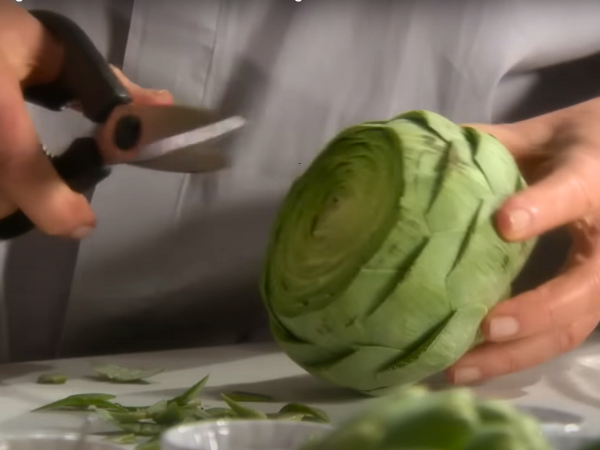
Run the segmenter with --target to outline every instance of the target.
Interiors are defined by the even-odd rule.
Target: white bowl
[[[551,425],[542,425],[542,431],[552,446],[553,449],[560,450],[581,450],[593,443],[599,441],[600,437],[595,433],[587,432],[585,429],[573,424],[562,425],[558,424]]]
[[[63,434],[40,432],[37,433],[0,435],[0,450],[74,450],[77,444],[77,450],[119,450],[123,447],[104,441],[95,440],[87,438],[78,446],[79,434]]]
[[[304,443],[313,437],[320,436],[332,430],[332,426],[307,422],[252,420],[229,421],[201,422],[174,427],[163,434],[161,441],[161,450],[296,450]]]

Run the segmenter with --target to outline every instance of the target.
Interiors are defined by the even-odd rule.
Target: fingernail
[[[85,226],[87,227],[81,227],[75,230],[72,234],[72,238],[77,239],[83,239],[87,237],[93,232],[94,228],[93,227],[89,227]]]
[[[517,334],[519,330],[519,324],[517,320],[512,317],[507,316],[503,317],[499,317],[493,318],[490,322],[489,329],[490,339],[500,339],[507,338],[513,336]]]
[[[477,381],[481,378],[481,372],[478,368],[472,367],[465,368],[459,369],[455,372],[454,377],[454,383],[459,384],[468,384]]]
[[[525,231],[530,227],[532,220],[531,214],[528,210],[524,209],[519,209],[508,212],[508,221],[511,233],[519,234]]]

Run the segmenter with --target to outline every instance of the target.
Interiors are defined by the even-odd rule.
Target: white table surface
[[[71,432],[80,429],[83,416],[71,413],[30,413],[33,409],[71,394],[96,392],[116,394],[119,402],[128,405],[146,405],[176,395],[208,374],[210,378],[202,397],[205,404],[220,405],[219,393],[237,390],[268,394],[277,398],[283,403],[302,402],[325,409],[336,423],[370,402],[350,392],[334,387],[306,374],[273,345],[242,346],[198,349],[94,358],[89,358],[6,365],[0,366],[0,433],[39,431]],[[535,407],[543,419],[579,423],[600,430],[600,335],[596,335],[577,350],[550,363],[522,373],[503,377],[475,388],[479,395],[510,400],[520,405]],[[93,359],[118,364],[166,368],[165,372],[153,378],[151,383],[146,385],[132,385],[103,383],[87,378],[92,374],[90,363]],[[39,375],[49,372],[58,372],[68,374],[70,378],[66,385],[40,385],[35,382]],[[253,406],[268,412],[277,410],[280,405],[265,403]],[[562,414],[550,417],[540,408],[556,410]]]

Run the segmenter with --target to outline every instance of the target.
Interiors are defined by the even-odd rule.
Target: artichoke
[[[456,389],[432,393],[422,388],[414,388],[387,397],[323,437],[308,442],[300,450],[507,450],[550,450],[551,446],[543,434],[539,422],[533,417],[521,412],[508,403],[490,400],[478,400],[469,389]]]
[[[424,111],[411,111],[387,121],[368,122],[352,126],[338,134],[290,188],[271,231],[261,281],[261,293],[269,314],[273,336],[290,358],[310,373],[338,385],[372,395],[383,395],[388,389],[417,382],[450,366],[480,340],[479,325],[490,308],[510,295],[511,284],[529,256],[535,242],[507,243],[496,233],[492,215],[503,200],[526,185],[510,153],[492,136],[468,127],[461,127],[437,114]]]

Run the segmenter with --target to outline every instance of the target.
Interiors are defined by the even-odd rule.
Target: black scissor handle
[[[96,123],[103,123],[115,107],[132,101],[127,91],[117,78],[104,58],[84,31],[74,22],[70,19],[54,12],[42,10],[33,10],[29,12],[64,44],[64,60],[58,78],[50,84],[27,87],[24,91],[25,100],[51,110],[62,110],[76,100],[81,104],[84,115],[90,120]]]
[[[84,193],[95,186],[110,174],[110,169],[105,166],[99,154],[94,138],[80,138],[75,140],[65,152],[57,157],[49,157],[55,169],[73,191],[80,193]],[[35,224],[20,210],[0,220],[0,240],[8,240],[29,232],[35,228]]]
[[[39,10],[29,11],[35,17],[64,44],[64,59],[60,74],[55,81],[49,84],[28,87],[23,91],[26,101],[48,109],[58,111],[63,109],[76,100],[80,103],[84,115],[94,123],[103,123],[115,107],[132,102],[128,92],[115,75],[106,61],[83,30],[68,18],[54,12]],[[76,139],[65,152],[56,157],[49,157],[55,169],[73,191],[83,193],[95,186],[110,174],[110,170],[105,166],[94,137]],[[22,211],[18,211],[0,221],[0,240],[11,239],[30,231],[36,227]]]

